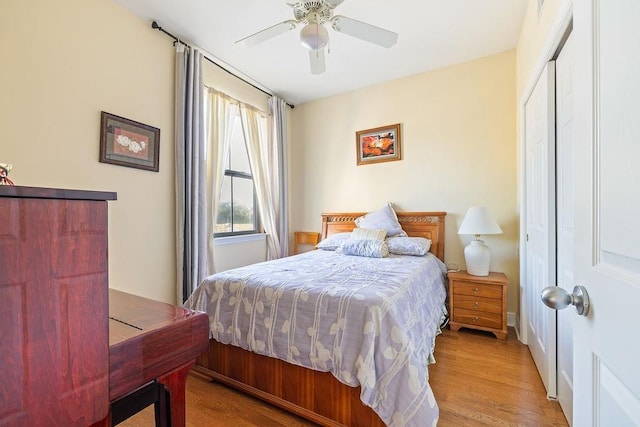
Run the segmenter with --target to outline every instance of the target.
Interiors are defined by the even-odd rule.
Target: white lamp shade
[[[324,26],[318,23],[312,22],[303,27],[300,33],[300,40],[302,45],[306,48],[310,50],[318,50],[324,48],[328,43],[328,32]]]
[[[502,232],[501,228],[496,222],[488,213],[485,207],[470,207],[467,212],[459,229],[457,234],[469,234],[473,235],[490,234],[501,234]]]

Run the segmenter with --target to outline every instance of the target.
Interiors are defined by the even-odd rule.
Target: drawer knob
[[[474,302],[473,307],[476,309],[478,309],[479,305],[478,302]]]
[[[473,322],[476,322],[478,319],[477,315],[476,317],[475,315],[472,319]]]
[[[477,287],[473,289],[473,294],[476,295],[477,295],[477,294],[479,290]]]

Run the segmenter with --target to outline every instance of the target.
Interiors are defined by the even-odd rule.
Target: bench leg
[[[187,377],[191,369],[195,363],[195,358],[194,360],[179,367],[165,375],[159,377],[157,381],[161,384],[168,390],[169,398],[168,409],[170,413],[170,422],[172,427],[185,427],[185,407],[186,401],[185,394]]]

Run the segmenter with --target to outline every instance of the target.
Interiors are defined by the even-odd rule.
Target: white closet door
[[[556,127],[557,131],[556,146],[557,186],[557,286],[561,287],[571,293],[574,285],[574,211],[573,207],[574,201],[573,193],[574,189],[573,174],[574,150],[573,129],[574,93],[573,70],[573,37],[569,36],[556,61]],[[557,397],[562,409],[570,424],[573,416],[573,325],[575,313],[568,310],[561,310],[557,314]]]
[[[526,152],[525,179],[526,208],[525,213],[526,234],[525,259],[525,293],[527,342],[548,394],[551,398],[556,396],[556,313],[540,303],[540,294],[543,288],[555,284],[556,259],[555,254],[555,86],[555,63],[549,62],[543,71],[530,97],[525,105],[525,148]]]
[[[575,278],[577,283],[585,286],[590,296],[591,308],[587,317],[574,315],[574,426],[640,426],[640,370],[637,365],[640,352],[640,331],[638,319],[640,308],[640,144],[640,27],[640,0],[574,0],[573,5],[574,17],[575,89],[574,144],[575,150]]]

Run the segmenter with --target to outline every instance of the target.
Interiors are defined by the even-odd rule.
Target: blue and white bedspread
[[[428,381],[427,364],[433,362],[432,352],[445,307],[444,264],[431,254],[424,257],[406,256],[392,256],[385,258],[370,258],[345,255],[330,251],[317,250],[299,255],[261,263],[218,273],[205,279],[184,305],[189,308],[207,312],[210,316],[210,337],[218,341],[319,371],[329,371],[340,381],[351,386],[361,386],[361,400],[373,409],[388,426],[429,426],[437,424],[438,408]]]

